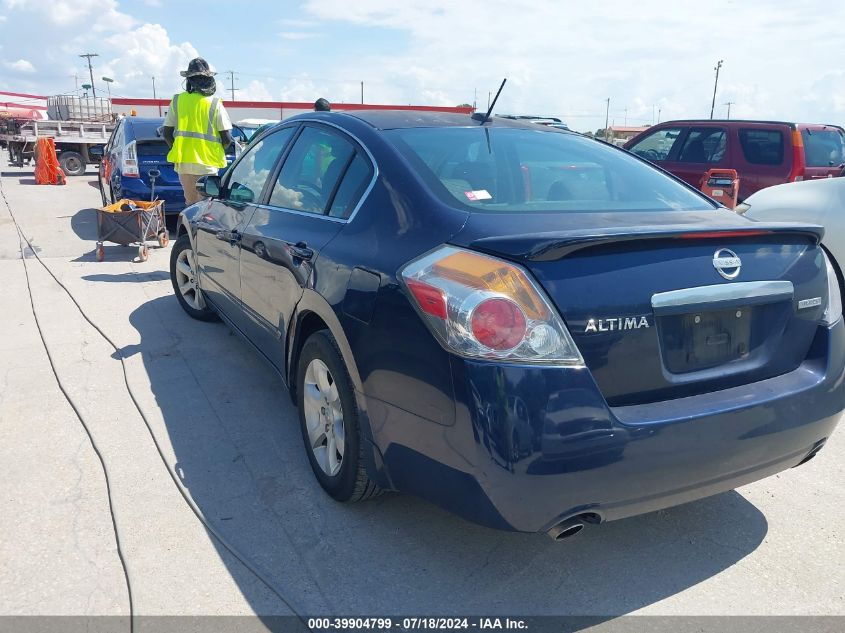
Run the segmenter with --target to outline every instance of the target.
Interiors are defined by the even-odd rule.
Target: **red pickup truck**
[[[739,201],[766,187],[782,183],[840,176],[845,166],[845,131],[840,126],[767,121],[721,120],[680,120],[660,123],[635,136],[624,145],[625,149],[652,162],[698,188],[703,175],[712,168],[736,169],[740,180]]]

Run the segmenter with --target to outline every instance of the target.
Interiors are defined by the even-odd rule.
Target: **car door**
[[[247,330],[241,305],[240,260],[242,231],[255,212],[270,177],[291,133],[287,133],[269,135],[242,155],[239,161],[233,165],[223,183],[220,198],[210,200],[197,221],[196,252],[201,284],[205,297],[241,331]]]
[[[318,124],[308,124],[303,127],[283,161],[268,193],[266,203],[259,206],[244,231],[241,261],[241,284],[244,309],[249,316],[249,336],[279,370],[284,372],[286,335],[294,309],[305,287],[313,287],[316,261],[320,252],[347,222],[374,173],[372,164],[366,152],[352,139],[336,129]]]
[[[720,167],[728,167],[728,133],[726,127],[715,126],[699,126],[691,127],[669,169],[676,175],[695,188],[699,190],[702,176],[710,169]]]

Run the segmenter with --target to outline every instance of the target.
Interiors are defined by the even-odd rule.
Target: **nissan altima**
[[[205,199],[182,212],[170,264],[175,297],[190,316],[202,320],[221,318],[280,373],[297,405],[307,458],[321,487],[338,501],[359,501],[386,489],[414,493],[480,524],[565,538],[590,525],[655,510],[731,489],[806,462],[824,446],[844,409],[845,332],[838,275],[820,243],[823,228],[808,224],[752,222],[721,207],[685,184],[627,152],[566,131],[508,119],[442,113],[386,110],[298,115],[261,133],[223,177],[208,177],[197,185]]]

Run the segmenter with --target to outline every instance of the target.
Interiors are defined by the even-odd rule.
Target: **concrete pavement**
[[[153,249],[147,263],[134,262],[135,249],[107,245],[103,264],[93,258],[98,197],[93,175],[70,179],[66,187],[37,187],[29,171],[6,168],[1,182],[12,209],[39,253],[93,319],[124,352],[130,383],[170,463],[207,518],[237,549],[270,574],[272,584],[306,614],[561,614],[594,615],[648,614],[751,615],[844,614],[845,434],[841,429],[812,463],[739,490],[673,509],[589,529],[570,541],[555,543],[542,536],[497,532],[473,525],[412,497],[391,494],[356,506],[339,505],[322,493],[309,469],[292,405],[283,385],[251,351],[222,324],[196,323],[183,314],[172,294],[167,270],[169,252]],[[126,588],[116,550],[102,470],[79,422],[58,389],[34,323],[14,226],[0,201],[0,276],[5,293],[0,309],[0,427],[4,432],[0,448],[0,614],[127,614]],[[35,305],[60,378],[89,425],[111,475],[116,514],[131,579],[137,614],[287,614],[290,609],[211,536],[181,498],[125,388],[119,360],[36,261],[28,262]]]

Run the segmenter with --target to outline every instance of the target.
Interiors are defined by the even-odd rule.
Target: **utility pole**
[[[152,81],[152,85],[153,99],[157,101],[155,82],[155,77],[153,76],[151,77]],[[158,106],[158,110],[159,116],[162,116],[161,108],[161,104],[157,104]]]
[[[234,84],[235,80],[235,71],[231,70],[226,71],[230,76],[230,86],[231,98],[233,102],[235,99],[235,91],[239,90],[237,87],[236,89]]]
[[[92,92],[93,97],[96,98],[96,90],[94,86],[93,73],[91,58],[99,56],[97,53],[85,53],[78,56],[82,58],[87,58],[87,61],[89,70],[89,74],[91,82]]]
[[[715,68],[715,77],[713,97],[711,105],[711,109],[710,118],[712,121],[714,114],[715,102],[717,89],[720,70],[723,64],[723,60],[719,60]]]
[[[364,102],[364,82],[362,81],[360,82],[361,92],[361,103],[363,106]]]
[[[657,123],[659,124],[660,122],[662,110],[662,108],[658,108],[658,112]]]
[[[78,93],[79,89],[78,74],[74,74],[73,76],[75,80],[75,92]]]
[[[604,140],[607,141],[608,136],[609,114],[610,99],[609,96],[606,100],[606,119],[604,133]]]
[[[723,104],[727,106],[727,119],[730,120],[730,116],[731,106],[736,103],[735,102],[729,101]]]
[[[477,88],[474,88],[473,111],[477,109]]]
[[[626,107],[624,111],[624,125],[627,126],[627,116],[628,108]]]

